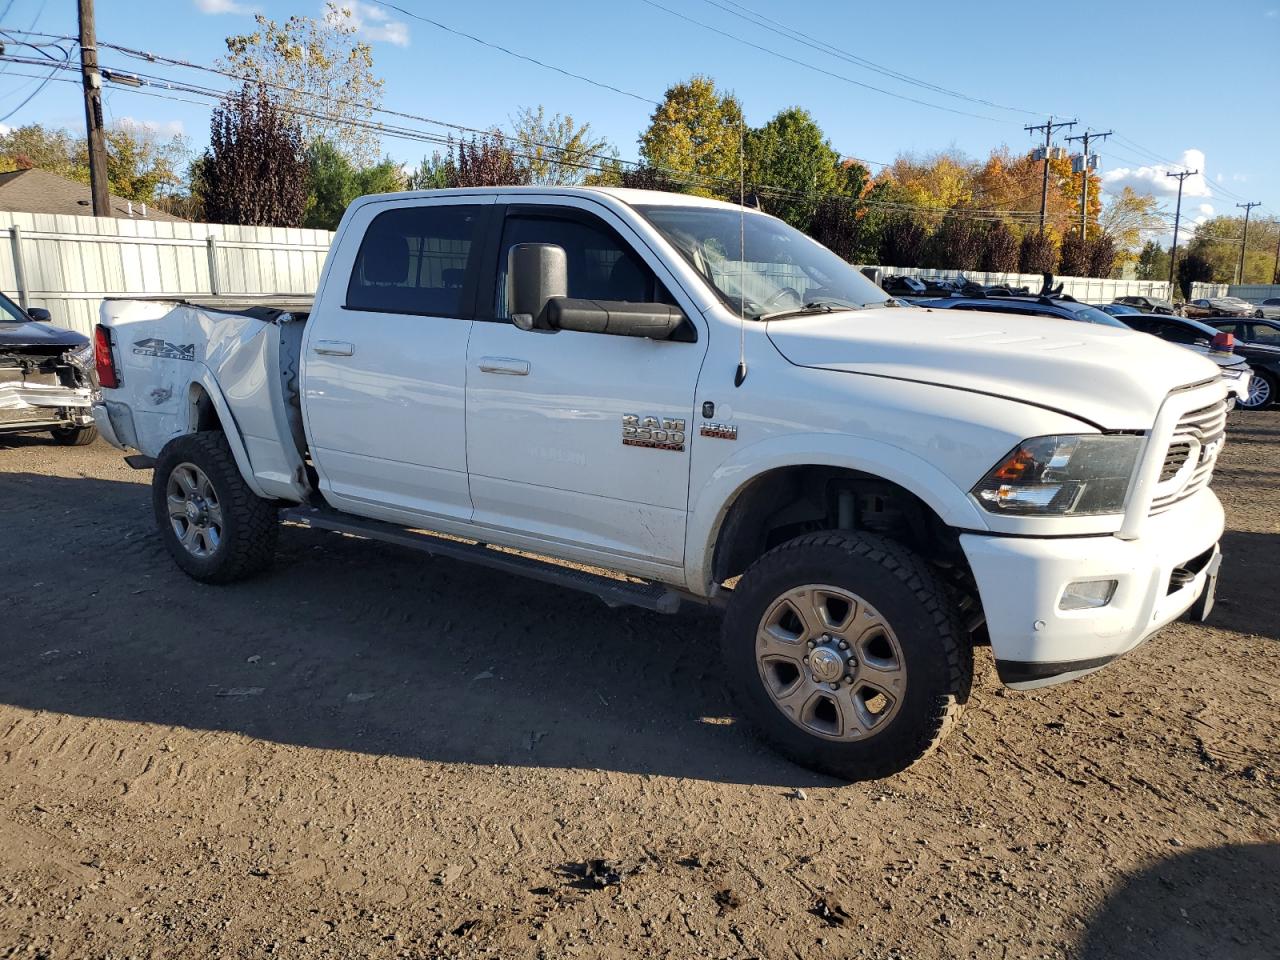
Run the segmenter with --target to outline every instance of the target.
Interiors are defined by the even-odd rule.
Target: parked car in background
[[[1099,308],[1079,302],[1068,296],[989,296],[984,297],[908,298],[916,306],[946,309],[973,310],[1051,317],[1133,330],[1128,321],[1131,316],[1164,316],[1144,313],[1135,307],[1115,303]],[[1226,340],[1224,336],[1216,345],[1212,342],[1184,343],[1179,344],[1215,362],[1230,393],[1232,406],[1246,400],[1251,382],[1251,371],[1248,363],[1225,348]]]
[[[1254,316],[1263,319],[1280,320],[1280,297],[1274,297],[1265,299],[1258,304]]]
[[[1174,304],[1167,300],[1144,296],[1125,296],[1115,298],[1115,303],[1128,305],[1146,312],[1158,313],[1171,315],[1177,313]]]
[[[1254,316],[1256,309],[1254,305],[1235,297],[1218,297],[1214,298],[1201,298],[1189,301],[1184,305],[1183,316],[1199,319],[1222,316]]]
[[[1232,320],[1221,318],[1214,318],[1204,321],[1217,329],[1233,334],[1237,340],[1257,345],[1280,347],[1280,320],[1255,319],[1245,320]]]
[[[41,308],[24,309],[0,292],[0,434],[27,433],[49,433],[58,444],[84,445],[92,442],[97,433],[91,411],[94,391],[94,350],[88,338],[76,332],[50,324],[50,312]]]
[[[1280,394],[1280,346],[1272,347],[1241,341],[1234,345],[1234,352],[1247,362],[1253,371],[1246,396],[1237,401],[1243,409],[1260,409],[1274,402]],[[1211,344],[1214,338],[1225,332],[1216,326],[1190,318],[1146,314],[1138,316],[1125,316],[1124,321],[1133,328],[1156,336],[1167,341],[1184,345]]]

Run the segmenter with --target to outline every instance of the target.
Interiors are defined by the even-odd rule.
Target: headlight
[[[1070,516],[1122,513],[1133,472],[1144,443],[1144,437],[1127,435],[1042,436],[1024,441],[982,479],[971,493],[984,508],[994,513],[1017,515]]]

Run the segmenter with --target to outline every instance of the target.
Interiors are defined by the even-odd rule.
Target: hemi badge
[[[700,427],[700,436],[729,440],[737,440],[738,430],[736,425],[712,422],[703,422]]]

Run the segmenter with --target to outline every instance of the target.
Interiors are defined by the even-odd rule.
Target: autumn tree
[[[325,139],[357,166],[371,165],[378,161],[379,139],[376,131],[359,126],[370,121],[382,101],[383,81],[374,75],[371,45],[356,39],[357,25],[349,9],[327,0],[324,15],[319,19],[295,14],[281,24],[259,13],[255,14],[256,29],[251,33],[226,37],[227,54],[218,64],[242,79],[265,85],[280,102],[282,111],[297,118],[306,145]]]
[[[514,139],[530,171],[530,183],[550,185],[574,185],[582,183],[590,173],[600,165],[601,157],[609,148],[608,140],[593,133],[589,123],[577,124],[571,115],[556,114],[548,118],[542,105],[535,108],[522,108],[514,121]]]
[[[687,181],[691,192],[701,195],[730,197],[737,192],[732,188],[739,178],[740,143],[743,136],[743,116],[739,101],[732,95],[718,91],[713,81],[706,76],[695,76],[688,81],[676,84],[667,90],[661,103],[651,116],[649,125],[640,137],[641,157],[645,166],[658,169],[668,176]]]
[[[1057,246],[1051,234],[1030,230],[1023,236],[1019,249],[1019,273],[1035,273],[1054,272],[1058,256]]]
[[[530,183],[531,173],[530,168],[522,162],[503,135],[496,130],[486,134],[451,144],[447,178],[449,187],[470,187],[524,185]]]
[[[201,197],[206,218],[213,222],[250,225],[300,226],[306,205],[309,167],[299,126],[280,109],[264,88],[245,85],[239,92],[231,93],[212,111],[210,145],[200,164]]]
[[[1087,275],[1089,258],[1087,243],[1078,230],[1070,230],[1063,236],[1059,250],[1059,262],[1057,271],[1063,275],[1082,277]]]
[[[919,265],[923,257],[928,236],[928,232],[923,225],[908,216],[895,216],[887,222],[881,234],[880,240],[879,261],[881,265],[901,267],[913,267]]]
[[[1136,262],[1143,248],[1143,237],[1167,225],[1160,208],[1158,200],[1152,195],[1138,193],[1126,185],[1119,194],[1111,197],[1101,213],[1098,222],[1100,229],[1113,236],[1117,249],[1117,260],[1122,265]]]
[[[1111,276],[1116,267],[1119,256],[1119,247],[1114,237],[1109,232],[1102,232],[1088,238],[1087,251],[1088,256],[1087,271],[1087,276],[1099,278],[1106,278]]]
[[[901,153],[881,175],[892,179],[897,184],[903,202],[920,207],[926,207],[941,213],[956,207],[969,205],[973,197],[974,165],[959,152],[940,152],[921,156]]]
[[[1001,219],[991,224],[985,234],[980,265],[981,271],[997,273],[1017,272],[1019,264],[1019,240]]]

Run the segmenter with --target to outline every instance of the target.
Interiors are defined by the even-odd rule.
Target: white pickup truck
[[[344,215],[313,301],[107,300],[95,338],[102,399],[93,412],[102,435],[153,471],[154,510],[160,534],[179,566],[196,579],[221,584],[268,566],[281,518],[469,559],[669,613],[692,601],[725,607],[721,635],[726,679],[746,716],[782,751],[804,765],[850,779],[882,776],[909,766],[941,740],[969,698],[974,644],[990,643],[1001,681],[1022,690],[1081,676],[1131,650],[1181,614],[1203,619],[1212,603],[1224,517],[1209,481],[1225,432],[1226,392],[1213,362],[1138,333],[1050,319],[905,307],[821,245],[766,214],[692,196],[591,188],[495,188],[362,197]]]

